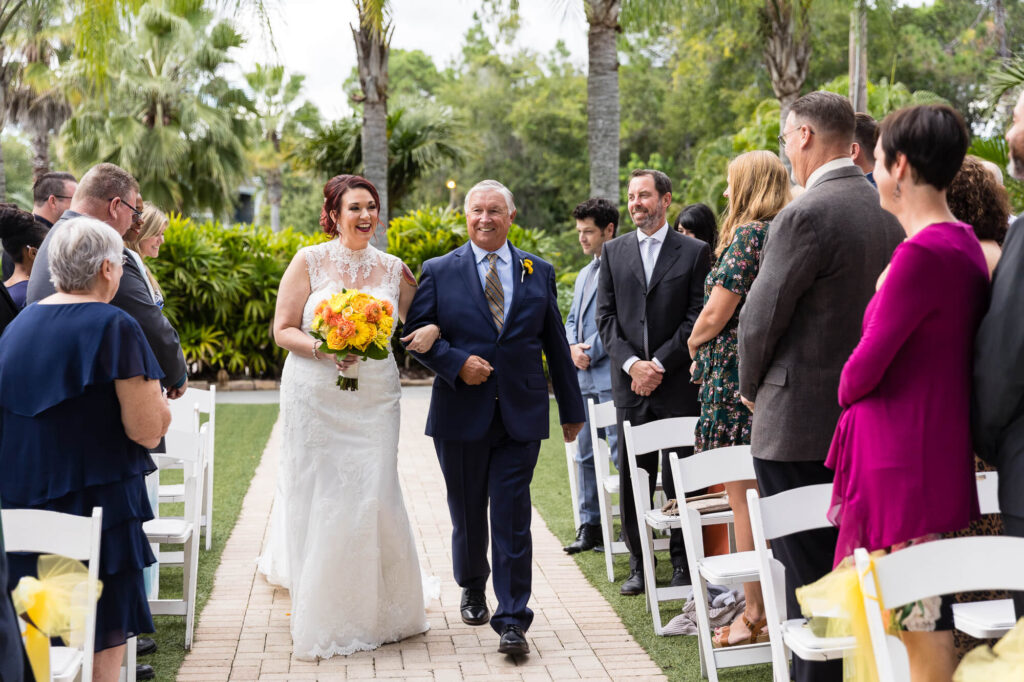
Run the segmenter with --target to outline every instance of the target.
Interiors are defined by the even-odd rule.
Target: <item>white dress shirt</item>
[[[496,267],[499,279],[503,289],[503,321],[507,321],[512,299],[514,282],[511,252],[507,240],[500,248],[493,252],[485,251],[474,243],[470,242],[478,272],[482,289],[486,289],[486,279],[490,266],[487,257],[492,252],[497,255]]]
[[[661,228],[651,235],[647,235],[641,230],[636,230],[641,257],[645,272],[645,277],[648,282],[653,271],[669,228],[667,221]],[[640,358],[634,355],[628,358],[622,365],[622,369],[628,374],[630,369]],[[650,360],[664,371],[663,365],[655,356]],[[653,243],[644,243],[651,239]]]
[[[827,162],[815,170],[808,178],[804,186],[808,190],[821,179],[825,174],[838,169],[855,165],[851,157],[841,157]]]

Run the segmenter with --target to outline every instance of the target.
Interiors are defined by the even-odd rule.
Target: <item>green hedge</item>
[[[221,369],[234,376],[278,377],[286,353],[274,344],[271,330],[279,282],[291,258],[303,246],[322,242],[326,238],[323,234],[309,235],[290,230],[274,233],[269,228],[243,225],[225,226],[218,222],[199,222],[172,215],[159,258],[146,260],[165,293],[165,313],[178,332],[191,373],[211,378]],[[393,219],[388,230],[389,252],[401,258],[418,276],[424,260],[443,255],[465,243],[467,237],[464,216],[441,208],[427,208]],[[544,231],[512,225],[508,238],[517,246],[554,262],[558,257],[554,240]],[[574,272],[561,275],[558,284],[560,305],[565,313],[571,296]],[[403,355],[400,345],[396,344],[396,354]]]

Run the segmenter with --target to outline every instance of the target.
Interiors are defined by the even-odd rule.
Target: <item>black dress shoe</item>
[[[483,590],[464,589],[460,606],[461,616],[464,623],[475,626],[487,624],[490,619],[490,614],[485,595]]]
[[[584,524],[579,527],[575,541],[562,549],[567,553],[572,554],[592,549],[601,544],[601,526],[598,524]]]
[[[498,649],[499,653],[515,656],[524,656],[529,654],[530,650],[523,631],[518,625],[509,625],[502,632]]]
[[[692,585],[688,571],[686,569],[679,567],[673,567],[673,573],[670,584],[673,587],[682,587]]]
[[[137,651],[136,653],[139,657],[151,654],[157,651],[158,647],[156,642],[152,638],[140,636],[137,639]]]
[[[620,589],[620,595],[633,596],[645,593],[644,577],[643,573],[637,570],[632,570],[628,579],[622,585]]]
[[[142,664],[136,666],[136,680],[149,680],[155,678],[155,672],[152,666],[148,665],[140,665]]]

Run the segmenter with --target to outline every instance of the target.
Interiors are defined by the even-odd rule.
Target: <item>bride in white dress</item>
[[[279,469],[269,537],[258,565],[269,581],[291,590],[291,632],[295,657],[309,660],[371,649],[427,631],[423,578],[397,474],[400,384],[395,359],[360,362],[358,391],[341,391],[336,384],[338,368],[356,361],[351,355],[338,365],[308,333],[316,304],[346,287],[390,301],[403,320],[416,289],[415,279],[401,260],[368,245],[378,220],[378,196],[372,184],[358,176],[342,175],[331,179],[324,188],[325,200],[321,223],[328,234],[338,234],[332,241],[299,250],[283,276],[279,291],[274,329],[276,343],[290,352],[283,367],[280,396],[282,435]],[[408,337],[413,350],[428,350],[439,335],[436,325]]]

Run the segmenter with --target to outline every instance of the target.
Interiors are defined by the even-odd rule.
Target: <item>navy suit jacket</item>
[[[505,429],[513,439],[523,442],[542,440],[549,436],[549,401],[541,351],[545,353],[562,423],[584,422],[584,408],[557,304],[554,269],[548,262],[510,246],[513,270],[513,291],[509,312],[500,334],[491,317],[469,242],[454,251],[424,263],[419,286],[407,316],[406,333],[433,322],[441,328],[441,336],[428,353],[413,355],[436,374],[425,434],[441,440],[469,441],[484,438],[499,402]],[[466,385],[457,375],[470,355],[476,355],[488,361],[495,370],[484,383],[474,386]],[[523,260],[532,260],[533,273],[524,273]]]
[[[597,280],[585,300],[582,292],[587,279],[594,268],[595,261],[593,260],[580,271],[575,282],[573,301],[565,325],[567,341],[571,346],[579,342],[579,335],[582,330],[582,343],[589,344],[591,349],[584,351],[590,359],[589,369],[577,371],[577,376],[582,392],[590,394],[611,391],[611,378],[610,359],[599,334],[596,315]]]

